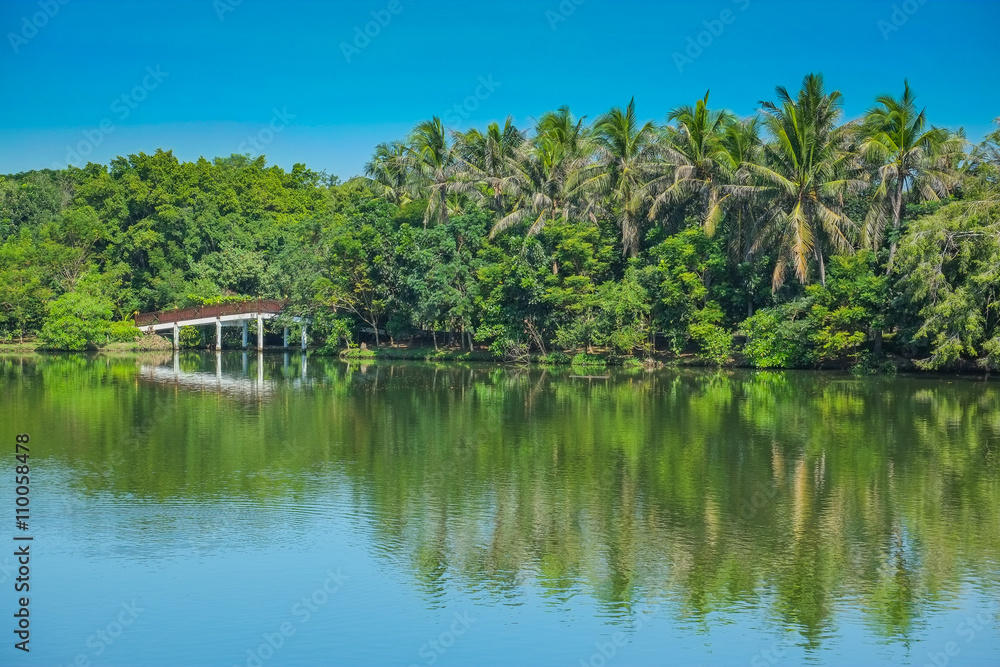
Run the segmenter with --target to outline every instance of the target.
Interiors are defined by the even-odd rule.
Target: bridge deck
[[[195,326],[201,324],[211,324],[218,320],[227,321],[236,321],[261,317],[268,320],[281,313],[287,302],[279,300],[260,300],[246,302],[199,306],[146,313],[138,313],[135,317],[136,327],[146,330],[165,330],[173,328],[174,324],[181,326]]]
[[[135,320],[137,328],[148,333],[172,331],[174,348],[179,348],[179,327],[186,326],[215,325],[216,329],[215,349],[222,349],[222,326],[243,326],[242,346],[245,350],[248,345],[248,323],[253,320],[257,320],[257,350],[263,349],[263,321],[278,317],[287,304],[287,301],[258,299],[253,301],[212,305],[207,305],[147,313],[136,313]],[[308,319],[293,317],[293,321],[302,324],[302,350],[306,349]],[[288,347],[288,327],[285,327],[283,336],[284,348]]]

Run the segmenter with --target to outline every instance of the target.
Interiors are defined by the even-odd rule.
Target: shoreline
[[[340,360],[346,363],[374,363],[397,362],[463,364],[492,364],[517,368],[553,368],[574,369],[588,377],[606,370],[661,370],[678,369],[737,370],[775,372],[814,372],[851,374],[856,377],[894,377],[898,375],[928,378],[973,380],[987,382],[1000,380],[1000,375],[967,363],[962,367],[946,370],[921,370],[912,360],[901,357],[886,357],[883,369],[860,373],[848,365],[833,365],[814,367],[780,367],[758,368],[738,358],[720,365],[694,355],[677,356],[661,353],[645,358],[596,353],[589,354],[587,363],[575,363],[570,355],[559,352],[546,355],[532,354],[529,361],[510,361],[499,358],[487,350],[438,349],[423,347],[385,346],[380,348],[342,350],[336,353],[321,352],[319,348],[307,348],[308,356]],[[135,356],[172,353],[172,348],[144,348],[138,343],[115,343],[96,349],[85,351],[44,350],[31,343],[0,343],[0,357],[7,356]],[[301,348],[266,347],[261,351],[266,354],[301,353]],[[212,354],[214,350],[199,348],[181,348],[180,353]],[[229,354],[243,352],[240,348],[225,348],[220,352]]]

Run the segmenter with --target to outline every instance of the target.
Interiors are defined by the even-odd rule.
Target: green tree
[[[363,200],[358,203],[358,208],[348,215],[337,215],[323,231],[321,243],[318,275],[313,280],[314,299],[317,305],[337,311],[344,311],[356,317],[373,331],[376,346],[380,344],[380,329],[387,311],[393,303],[398,280],[394,275],[391,232],[388,227],[389,216],[386,203],[376,200]]]
[[[479,295],[479,284],[475,276],[481,262],[476,258],[485,237],[488,221],[481,212],[454,217],[449,225],[422,230],[414,230],[406,226],[401,229],[396,254],[399,259],[401,276],[409,291],[408,299],[413,306],[414,324],[435,330],[440,323],[450,331],[459,331],[463,348],[467,339],[471,350],[476,305]],[[436,332],[433,339],[437,347]]]
[[[607,281],[599,287],[597,296],[599,305],[598,323],[599,327],[599,342],[622,354],[630,354],[639,351],[647,355],[653,350],[653,326],[651,297],[642,280],[639,269],[630,265],[621,281]]]
[[[497,123],[490,123],[485,133],[473,128],[466,133],[454,132],[455,150],[461,163],[460,170],[460,178],[478,185],[481,189],[480,196],[494,213],[501,214],[508,209],[509,201],[517,190],[517,168],[516,164],[519,154],[519,149],[524,142],[524,135],[514,126],[512,118],[508,117],[502,129]]]
[[[695,312],[692,321],[687,328],[691,338],[700,347],[703,357],[718,365],[722,365],[729,361],[733,345],[733,334],[724,325],[724,315],[721,309],[715,302],[709,302],[706,306]]]
[[[548,329],[553,332],[553,339],[559,347],[569,350],[584,348],[589,352],[593,345],[602,345],[607,334],[601,327],[601,298],[599,287],[609,275],[610,265],[615,255],[611,239],[604,237],[600,228],[587,222],[573,222],[562,220],[546,226],[540,237],[543,244],[550,249],[549,256],[553,270],[540,269],[540,280],[545,286],[543,301],[548,308]]]
[[[511,246],[485,244],[479,255],[482,262],[477,272],[479,286],[476,307],[479,323],[476,333],[476,339],[489,345],[491,352],[502,357],[525,357],[534,345],[543,354],[547,353],[545,330],[548,309],[544,303],[544,265],[548,261],[539,242],[533,239],[520,248],[521,238],[503,238]]]
[[[885,325],[885,314],[889,295],[887,278],[876,274],[874,253],[860,252],[853,255],[842,255],[832,258],[827,285],[810,285],[805,290],[812,305],[807,316],[815,329],[810,339],[813,346],[812,363],[837,362],[857,363],[862,347],[869,341],[878,340]]]
[[[634,98],[625,109],[615,108],[597,119],[594,125],[595,164],[585,169],[582,187],[591,192],[603,206],[603,212],[614,220],[621,231],[623,253],[633,258],[639,255],[641,227],[649,204],[647,194],[649,186],[664,170],[663,151],[657,126],[650,121],[640,126],[636,115]]]
[[[787,303],[760,310],[739,326],[748,338],[743,353],[758,368],[819,366],[824,364],[847,365],[857,364],[865,347],[878,339],[884,326],[888,297],[888,280],[875,272],[875,258],[872,252],[860,252],[855,254],[834,256],[831,260],[829,276],[826,285],[812,284],[806,287],[804,296]]]
[[[959,184],[957,163],[965,142],[946,130],[927,126],[925,109],[917,110],[914,93],[906,81],[902,96],[897,99],[885,93],[876,99],[876,106],[869,110],[860,129],[861,137],[860,154],[876,170],[874,199],[865,220],[864,241],[869,247],[877,248],[884,234],[887,222],[891,220],[893,233],[899,230],[905,201],[938,200],[945,196]],[[891,273],[897,249],[897,237],[891,238],[886,273]]]
[[[4,329],[10,334],[18,337],[23,342],[24,335],[38,331],[44,320],[47,303],[58,294],[54,270],[46,248],[40,245],[27,227],[23,227],[16,236],[8,238],[0,247],[0,320]]]
[[[386,199],[395,203],[404,204],[410,200],[408,166],[407,162],[408,150],[405,143],[397,141],[386,143],[381,143],[376,146],[373,156],[364,168],[365,175],[369,178],[376,192]]]
[[[698,213],[709,236],[713,236],[723,214],[724,193],[721,187],[734,180],[739,163],[734,164],[733,156],[726,153],[722,138],[727,128],[736,121],[731,112],[708,109],[708,92],[694,106],[684,105],[674,108],[667,116],[668,125],[664,131],[671,167],[667,175],[653,181],[650,185],[659,190],[653,199],[649,215],[654,218],[666,204],[677,204],[692,200],[697,203]]]
[[[666,336],[673,351],[678,354],[684,350],[692,334],[691,325],[698,322],[705,324],[717,324],[707,313],[698,314],[707,307],[713,312],[718,309],[715,292],[719,281],[725,274],[726,262],[718,241],[707,237],[702,227],[688,229],[668,237],[650,250],[650,257],[656,262],[653,274],[655,303],[653,313],[659,328]]]
[[[95,349],[105,342],[111,326],[112,310],[110,302],[105,298],[82,292],[69,292],[59,297],[48,306],[46,319],[39,336],[40,345],[46,349],[73,351],[81,351]]]
[[[922,368],[937,369],[948,367],[964,357],[978,359],[982,366],[995,370],[1000,367],[1000,221],[1000,205],[977,207],[956,203],[944,207],[934,214],[913,222],[900,241],[898,262],[896,270],[901,301],[912,318],[912,324],[904,329],[917,347],[928,355],[917,362]]]
[[[864,187],[864,182],[850,175],[851,155],[846,149],[844,132],[836,126],[841,114],[842,97],[839,91],[825,92],[822,75],[811,74],[806,76],[797,97],[793,99],[784,87],[777,87],[778,103],[768,102],[763,103],[764,123],[772,139],[764,146],[761,162],[749,164],[750,171],[762,183],[754,187],[753,194],[764,201],[765,211],[760,235],[754,247],[758,250],[773,248],[777,257],[772,283],[775,290],[783,284],[787,269],[791,267],[801,284],[809,283],[811,259],[817,263],[821,282],[825,282],[825,257],[829,250],[844,252],[852,250],[850,236],[854,225],[843,210],[841,197]]]
[[[449,144],[445,129],[440,118],[435,116],[430,120],[419,123],[414,129],[408,141],[407,154],[407,164],[418,191],[426,196],[427,204],[424,216],[424,227],[432,219],[445,224],[448,220],[448,197],[450,193],[460,191],[464,186],[455,180],[457,165],[453,149]]]
[[[584,124],[584,119],[574,119],[568,107],[562,107],[558,111],[545,113],[536,124],[534,137],[520,145],[517,156],[512,165],[510,210],[496,222],[491,231],[490,238],[528,221],[527,236],[537,235],[549,222],[559,219],[582,218],[586,207],[579,189],[581,169],[591,160],[591,134]]]

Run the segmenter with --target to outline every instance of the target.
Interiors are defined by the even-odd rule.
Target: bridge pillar
[[[286,350],[289,346],[289,329],[286,325],[283,330],[283,345]]]
[[[215,348],[218,352],[222,350],[222,323],[220,318],[216,318],[216,343]]]
[[[173,349],[178,351],[179,347],[179,325],[175,322],[172,329],[173,337]]]
[[[301,335],[301,347],[304,352],[307,346],[307,326],[304,320],[302,324]]]
[[[258,313],[257,320],[257,350],[263,350],[264,344],[263,319]]]
[[[248,346],[248,320],[244,319],[241,323],[242,325],[242,349],[246,350]]]

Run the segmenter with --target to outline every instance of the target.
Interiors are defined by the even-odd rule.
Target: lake
[[[188,353],[133,357],[0,357],[0,421],[7,444],[0,501],[8,517],[2,554],[12,554],[14,433],[31,434],[31,654],[13,650],[14,557],[0,555],[3,665],[591,665],[1000,665],[1000,383],[969,379],[917,377],[861,378],[839,373],[690,370],[609,370],[606,378],[573,377],[581,371],[487,365],[355,364],[300,354]]]

